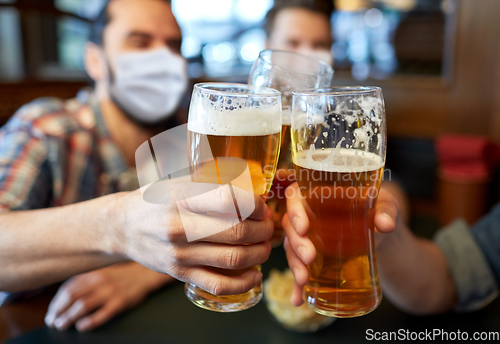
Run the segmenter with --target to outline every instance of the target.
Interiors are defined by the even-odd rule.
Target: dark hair
[[[90,36],[90,41],[98,45],[103,45],[103,34],[104,30],[109,23],[111,19],[109,15],[109,5],[112,0],[106,0],[104,5],[101,11],[98,15],[93,21],[91,25]],[[160,0],[170,4],[172,0]]]
[[[329,22],[332,14],[335,8],[334,7],[333,0],[275,0],[274,6],[270,9],[266,16],[264,28],[267,35],[269,37],[274,27],[275,20],[277,15],[281,10],[291,8],[297,8],[306,9],[315,12],[323,14],[327,17]]]

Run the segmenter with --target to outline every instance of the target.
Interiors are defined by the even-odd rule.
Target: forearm
[[[0,215],[0,260],[2,264],[0,271],[0,290],[7,291],[18,291],[31,289],[63,280],[73,275],[110,265],[125,259],[120,253],[118,241],[114,234],[113,204],[117,195],[110,195],[90,201],[68,206],[39,210],[4,213]]]
[[[447,263],[444,256],[440,250],[433,242],[415,237],[405,226],[401,226],[393,233],[387,235],[377,249],[377,259],[382,287],[388,298],[399,307],[408,312],[416,314],[431,314],[444,312],[451,309],[456,301],[456,293],[453,281],[449,272]]]

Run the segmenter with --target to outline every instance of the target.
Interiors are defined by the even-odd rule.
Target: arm
[[[207,212],[223,214],[229,213],[235,205],[229,188],[220,188],[203,193],[188,204],[182,192],[191,196],[194,190],[179,190],[177,205],[158,205],[145,203],[139,190],[129,193],[114,194],[90,201],[64,207],[42,210],[5,213],[0,216],[0,260],[3,266],[0,270],[0,291],[21,291],[56,282],[77,274],[127,260],[133,260],[155,271],[168,274],[177,279],[194,284],[214,294],[222,295],[243,293],[252,288],[262,275],[259,271],[252,269],[239,276],[226,276],[205,268],[206,266],[225,269],[244,269],[263,263],[270,255],[270,244],[266,241],[271,237],[273,229],[272,222],[267,218],[268,208],[260,198],[251,193],[254,204],[253,212],[248,219],[228,227],[224,216],[207,216]],[[187,242],[186,232],[178,210],[180,205],[184,205],[192,226],[203,228],[210,226],[229,229],[193,242]],[[234,188],[237,194],[248,192]]]
[[[120,250],[114,229],[115,223],[112,210],[119,196],[111,195],[86,202],[62,207],[39,210],[0,213],[0,260],[3,266],[0,270],[0,290],[13,292],[32,289],[66,279],[73,275],[107,266],[127,259]]]
[[[444,256],[436,245],[432,242],[415,237],[404,224],[399,213],[399,206],[395,198],[385,189],[381,188],[377,204],[377,212],[375,216],[377,254],[377,263],[382,286],[387,296],[399,307],[411,313],[420,314],[439,313],[450,309],[456,301],[456,293],[453,281],[448,271],[448,266]],[[316,253],[315,249],[307,235],[309,223],[301,198],[297,197],[287,197],[287,214],[283,219],[283,225],[287,235],[285,246],[289,263],[296,280],[296,284],[291,302],[299,306],[302,302],[302,289],[308,279],[308,271],[306,265],[313,261]],[[287,195],[299,195],[297,183],[289,187],[297,188],[296,192],[287,193]]]
[[[441,313],[452,309],[456,302],[456,289],[448,268],[448,264],[441,250],[431,241],[415,237],[406,226],[400,223],[392,234],[380,234],[385,237],[380,242],[376,251],[381,285],[388,298],[397,306],[407,312],[415,314],[430,314]]]

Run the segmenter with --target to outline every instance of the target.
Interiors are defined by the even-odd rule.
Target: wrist
[[[120,261],[128,260],[126,249],[124,227],[124,215],[126,212],[123,208],[125,193],[117,193],[110,195],[101,197],[100,199],[101,203],[98,211],[99,213],[97,217],[99,222],[98,226],[100,229],[100,239],[98,239],[101,244],[101,251],[105,254],[115,257]]]
[[[399,223],[394,231],[390,233],[386,234],[381,234],[382,238],[379,242],[377,246],[376,252],[377,256],[377,260],[392,259],[402,253],[401,251],[405,251],[408,250],[408,242],[413,239],[413,235],[410,229],[406,225]]]
[[[144,283],[146,292],[149,293],[153,292],[162,287],[168,283],[174,281],[175,279],[167,274],[159,273],[150,269],[145,267],[137,262],[131,262],[131,264],[135,265],[137,270],[136,269],[136,274],[141,277],[141,279]]]
[[[174,278],[168,275],[156,272],[151,270],[152,274],[149,286],[151,287],[149,288],[150,292],[152,292],[175,280]]]

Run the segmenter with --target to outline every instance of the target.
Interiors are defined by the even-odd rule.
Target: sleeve
[[[497,204],[489,214],[484,217],[473,227],[472,234],[475,240],[481,249],[493,272],[497,285],[500,285],[500,204]]]
[[[52,189],[50,164],[47,158],[47,149],[43,137],[38,137],[32,134],[28,128],[20,126],[7,126],[0,131],[0,213],[15,210],[24,210],[44,208],[49,206],[50,196]]]
[[[456,286],[458,296],[458,300],[455,309],[459,312],[467,312],[477,310],[485,306],[497,297],[499,289],[491,267],[482,248],[475,239],[473,233],[476,229],[471,230],[464,220],[458,220],[439,231],[434,238],[434,241],[442,251],[448,263],[449,269]]]

